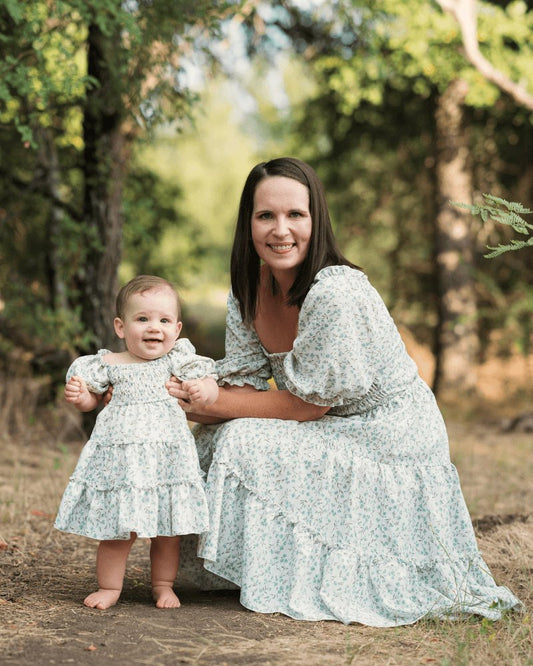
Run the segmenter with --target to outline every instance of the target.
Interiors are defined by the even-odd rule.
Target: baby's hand
[[[90,392],[84,380],[78,376],[72,376],[65,386],[64,394],[66,401],[76,406],[77,410],[84,412],[94,410],[98,405],[101,398],[97,395]]]
[[[64,394],[66,401],[75,405],[79,405],[85,401],[89,396],[89,392],[85,382],[80,376],[72,376],[65,386]]]
[[[186,391],[188,395],[188,400],[191,405],[200,406],[204,406],[209,405],[216,401],[218,394],[218,387],[215,380],[211,378],[204,378],[185,381],[181,384],[182,390]]]

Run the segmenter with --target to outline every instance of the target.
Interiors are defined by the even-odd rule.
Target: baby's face
[[[172,349],[180,333],[182,325],[178,318],[178,307],[176,295],[171,289],[165,287],[151,289],[132,295],[126,304],[124,318],[115,318],[115,329],[119,337],[125,340],[126,346],[131,356],[140,361],[153,360],[162,356]]]

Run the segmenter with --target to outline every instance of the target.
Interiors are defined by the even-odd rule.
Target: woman
[[[453,617],[473,612],[496,620],[504,610],[521,604],[506,587],[497,587],[480,555],[454,466],[450,462],[446,429],[432,393],[420,377],[385,306],[361,270],[349,262],[336,247],[322,185],[310,166],[294,158],[281,158],[257,165],[248,176],[241,199],[231,262],[232,291],[228,303],[225,359],[216,363],[221,386],[217,402],[188,417],[208,425],[197,426],[196,435],[201,465],[208,471],[207,488],[211,527],[198,549],[206,570],[241,587],[241,604],[258,612],[280,612],[297,619],[334,619],[376,626],[392,626],[412,623],[424,616]],[[185,410],[191,411],[178,382],[168,388]],[[278,390],[268,390],[271,376]],[[191,567],[186,557],[181,569]]]

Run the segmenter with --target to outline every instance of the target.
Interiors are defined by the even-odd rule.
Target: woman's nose
[[[274,233],[278,236],[286,236],[289,230],[288,221],[285,216],[278,216],[275,221]]]

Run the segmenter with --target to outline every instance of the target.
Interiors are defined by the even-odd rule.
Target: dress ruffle
[[[232,359],[231,361],[221,360],[216,363],[217,374],[225,379],[218,382],[236,386],[243,386],[247,384],[252,386],[258,390],[269,390],[268,378],[271,376],[271,372],[265,372],[263,377],[261,374],[254,374],[255,369],[261,371],[260,367],[252,369],[246,372],[239,371],[240,359]]]
[[[403,544],[394,543],[395,535],[390,533],[390,549],[385,551],[379,542],[370,550],[363,544],[342,542],[314,529],[303,520],[305,513],[296,511],[291,513],[253,490],[225,464],[214,461],[210,470],[209,498],[213,530],[200,537],[198,553],[208,571],[233,583],[241,589],[241,603],[250,610],[266,613],[280,612],[295,619],[308,620],[336,620],[346,623],[358,622],[369,626],[388,627],[413,623],[424,617],[455,619],[465,614],[475,613],[493,620],[499,619],[503,610],[519,606],[519,602],[506,587],[496,586],[473,540],[465,545],[463,551],[450,553],[429,529],[432,548],[427,549],[423,538],[412,544],[409,539],[420,525],[407,529]],[[188,578],[201,584],[202,572],[182,559],[182,567]],[[372,544],[372,533],[360,529],[368,517],[362,513],[354,528],[354,532]],[[203,587],[224,587],[223,583],[207,585]],[[397,528],[397,535],[402,531],[401,523]],[[470,534],[471,524],[464,527]]]
[[[188,542],[182,543],[181,569],[183,577],[205,589],[218,589],[234,585],[241,588],[241,604],[257,612],[280,612],[296,619],[354,622],[383,627],[410,624],[424,617],[455,619],[471,612],[494,620],[500,618],[503,610],[522,607],[507,587],[497,586],[480,554],[456,471],[447,454],[446,432],[430,390],[420,382],[403,396],[397,396],[376,410],[350,418],[326,416],[315,422],[301,422],[271,419],[239,419],[216,426],[198,426],[195,432],[201,468],[209,470],[206,489],[211,523],[210,531],[200,537],[198,555],[204,559],[203,566]],[[409,406],[415,402],[418,408],[414,413]]]
[[[207,507],[204,488],[202,483],[183,482],[142,488],[129,486],[100,489],[91,488],[82,483],[72,481],[69,486],[69,492],[65,494],[55,525],[58,529],[100,540],[121,539],[129,539],[131,531],[144,538],[150,538],[158,536],[171,536],[204,532],[208,530]]]

